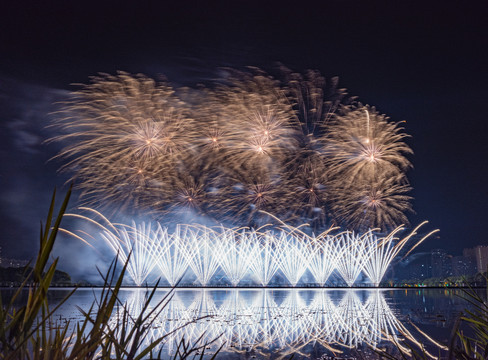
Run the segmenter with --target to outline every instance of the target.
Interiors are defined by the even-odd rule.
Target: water
[[[176,343],[183,337],[194,344],[200,337],[207,342],[214,341],[207,347],[206,354],[210,354],[223,345],[219,358],[279,358],[295,352],[295,359],[305,357],[316,359],[355,357],[372,358],[373,348],[386,348],[390,353],[396,351],[395,342],[402,338],[425,345],[432,354],[439,354],[439,348],[430,338],[441,344],[447,344],[456,318],[469,304],[459,296],[463,291],[450,289],[235,289],[176,289],[171,299],[154,321],[150,331],[150,338],[154,339],[170,333],[165,342],[163,353],[169,356],[174,352]],[[100,289],[79,289],[57,312],[56,319],[76,321],[82,318],[77,307],[88,309],[95,297],[100,296]],[[137,314],[144,302],[146,291],[142,289],[127,288],[121,291],[120,300],[126,304],[132,313]],[[69,291],[65,289],[53,289],[49,291],[50,305],[59,302]],[[169,289],[159,289],[150,303],[152,308],[168,294]],[[115,313],[112,319],[114,324],[119,318]]]

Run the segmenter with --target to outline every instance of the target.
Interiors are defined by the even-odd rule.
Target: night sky
[[[457,255],[463,248],[488,243],[486,232],[488,160],[487,134],[488,76],[488,6],[486,1],[453,2],[439,1],[324,1],[319,5],[307,1],[279,2],[226,1],[218,2],[160,1],[156,8],[145,2],[134,2],[129,6],[121,6],[116,2],[102,2],[93,5],[85,1],[68,1],[62,4],[38,2],[20,6],[4,1],[0,7],[0,213],[2,257],[31,258],[37,249],[39,221],[45,217],[52,189],[56,186],[62,190],[66,177],[57,173],[61,161],[48,161],[59,149],[57,145],[42,143],[53,134],[48,125],[55,102],[64,98],[74,83],[85,83],[98,72],[113,73],[120,70],[156,77],[162,73],[175,85],[193,85],[217,77],[219,67],[243,68],[249,65],[272,70],[279,62],[296,71],[316,69],[327,77],[340,76],[340,85],[364,102],[373,105],[396,121],[406,120],[405,127],[414,155],[410,158],[415,168],[407,173],[412,185],[413,207],[416,213],[408,215],[413,226],[426,219],[431,223],[424,231],[440,228],[439,236],[429,240],[419,250],[442,248]],[[76,195],[71,204],[76,206]]]

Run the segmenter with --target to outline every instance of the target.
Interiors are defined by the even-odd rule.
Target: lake
[[[223,345],[219,358],[289,358],[289,354],[296,353],[294,359],[307,358],[315,359],[373,357],[374,349],[382,348],[392,352],[396,351],[395,343],[406,338],[413,344],[422,344],[433,354],[439,354],[439,348],[435,343],[446,344],[456,319],[467,306],[467,302],[461,298],[462,289],[271,289],[256,288],[234,289],[212,288],[199,289],[193,288],[179,288],[173,292],[171,297],[160,314],[156,317],[150,330],[150,337],[155,338],[171,333],[165,341],[163,353],[169,356],[174,353],[176,343],[183,337],[194,344],[201,338],[201,343],[214,341],[208,345],[205,353],[210,355]],[[77,307],[87,310],[95,298],[100,295],[100,289],[81,288],[58,310],[56,318],[63,321],[67,319],[73,321],[82,318]],[[146,289],[123,288],[120,297],[133,314],[137,314],[144,302]],[[49,293],[50,304],[56,304],[68,293],[69,289],[51,289]],[[168,294],[169,289],[158,289],[150,304],[153,308]],[[120,317],[115,313],[111,321],[116,322]],[[4,289],[2,294],[7,295],[8,291]]]

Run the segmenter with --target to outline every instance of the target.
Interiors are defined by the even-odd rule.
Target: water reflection
[[[164,346],[168,355],[173,354],[177,342],[183,338],[192,343],[201,345],[211,340],[215,340],[207,350],[208,354],[222,346],[222,351],[236,354],[248,352],[260,355],[268,355],[273,352],[279,352],[282,356],[291,353],[306,354],[319,347],[323,351],[339,353],[349,348],[388,346],[409,338],[411,343],[419,347],[428,339],[419,329],[400,322],[385,298],[383,290],[330,290],[324,289],[306,290],[246,289],[224,290],[207,289],[197,290],[178,289],[174,291],[173,297],[154,321],[148,340],[158,338],[169,333]],[[142,289],[130,292],[125,300],[130,312],[137,315],[145,300],[145,293]],[[112,319],[115,323],[119,317],[115,315]],[[404,347],[404,351],[409,353],[410,349]]]

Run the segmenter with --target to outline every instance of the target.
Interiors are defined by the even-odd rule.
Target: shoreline
[[[307,286],[269,286],[265,287],[257,286],[198,286],[186,285],[177,287],[165,286],[158,286],[157,289],[165,290],[169,290],[173,289],[178,290],[208,289],[209,290],[260,290],[264,289],[277,290],[290,290],[294,289],[305,290],[347,290],[351,289],[356,290],[381,290],[410,289],[414,290],[423,289],[486,289],[488,286],[451,286],[447,287],[441,286],[399,286],[389,287],[355,286],[350,287],[346,286],[331,287]],[[72,289],[76,288],[81,289],[103,289],[102,285],[68,285],[64,286],[50,286],[49,289]],[[121,289],[153,289],[155,286],[142,286],[129,285],[125,286],[122,286]],[[14,289],[18,289],[18,286],[0,286],[0,290]]]

